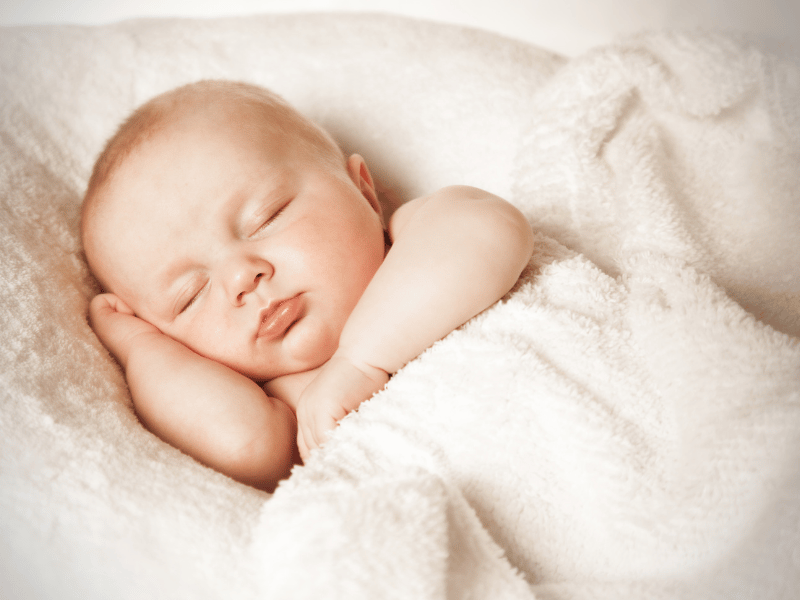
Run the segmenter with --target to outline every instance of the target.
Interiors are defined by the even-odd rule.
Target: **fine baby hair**
[[[291,133],[311,152],[335,166],[344,165],[344,157],[338,145],[325,130],[297,111],[280,96],[263,87],[239,81],[223,80],[201,80],[169,90],[151,99],[140,106],[122,123],[114,134],[106,143],[95,163],[86,190],[82,207],[82,231],[102,188],[117,168],[138,146],[164,128],[165,124],[200,104],[229,103],[233,102],[253,107],[263,118],[262,124],[276,132]],[[232,122],[233,126],[247,127],[246,123]]]

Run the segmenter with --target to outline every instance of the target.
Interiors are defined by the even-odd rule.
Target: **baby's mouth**
[[[282,337],[296,322],[301,317],[304,307],[303,297],[299,294],[291,298],[276,302],[272,302],[260,312],[260,319],[256,337],[264,340],[271,341]]]

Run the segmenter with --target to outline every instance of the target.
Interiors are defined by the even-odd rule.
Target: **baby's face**
[[[90,238],[94,268],[106,285],[132,307],[137,315],[200,354],[258,380],[313,368],[325,362],[334,352],[346,320],[385,256],[383,225],[371,181],[360,157],[352,157],[339,172],[282,135],[268,133],[244,108],[238,115],[196,114],[173,123],[126,158],[109,183]]]

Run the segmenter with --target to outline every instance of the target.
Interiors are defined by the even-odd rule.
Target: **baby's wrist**
[[[381,389],[388,381],[391,375],[386,370],[359,359],[349,354],[340,348],[329,361],[330,366],[336,369],[337,365],[347,365],[348,367],[357,369],[360,373],[373,382],[377,386],[376,389]]]

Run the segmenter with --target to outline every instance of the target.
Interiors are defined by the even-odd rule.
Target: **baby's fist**
[[[136,316],[131,308],[115,295],[110,293],[105,293],[94,296],[89,307],[89,323],[100,340],[125,368],[127,364],[129,352],[136,340],[152,335],[163,335],[156,327]]]
[[[341,419],[382,388],[389,379],[389,375],[380,369],[363,364],[359,366],[342,356],[335,355],[327,363],[320,368],[317,377],[310,383],[301,396],[297,407],[298,431],[298,448],[304,461],[308,458],[310,451],[320,446],[325,440],[328,434]]]

